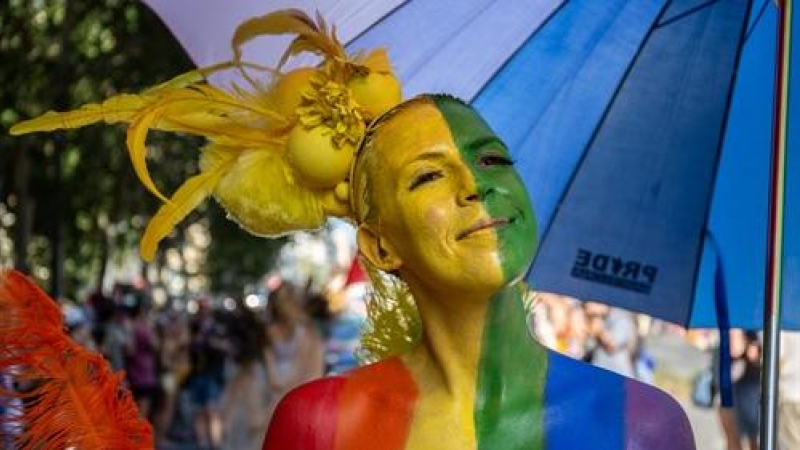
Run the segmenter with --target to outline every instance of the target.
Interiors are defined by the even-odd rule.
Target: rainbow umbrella
[[[745,0],[471,0],[401,1],[397,0],[239,1],[234,6],[214,0],[145,0],[165,21],[199,67],[231,59],[230,39],[235,27],[246,19],[288,6],[322,14],[351,51],[386,46],[408,96],[418,93],[444,91],[473,102],[512,150],[528,186],[539,220],[540,248],[529,278],[537,289],[594,299],[687,326],[766,329],[766,369],[762,437],[765,448],[774,448],[775,355],[779,328],[800,329],[800,236],[790,231],[800,229],[800,167],[796,147],[798,125],[789,112],[798,95],[790,90],[792,54],[791,1]],[[274,65],[287,42],[277,38],[262,38],[246,45],[243,59],[265,65]],[[221,76],[212,80],[221,85],[232,81]]]

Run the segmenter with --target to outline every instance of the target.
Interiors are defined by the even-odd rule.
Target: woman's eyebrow
[[[418,161],[437,160],[446,158],[447,154],[443,151],[431,150],[433,151],[428,151],[419,154],[412,159],[409,163],[413,163]]]
[[[465,144],[465,151],[473,152],[489,144],[496,144],[501,150],[505,151],[506,149],[505,145],[497,136],[491,135],[484,136],[480,136],[470,141]]]

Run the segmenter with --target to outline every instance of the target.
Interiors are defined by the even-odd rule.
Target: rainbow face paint
[[[447,97],[436,98],[436,104],[447,122],[459,152],[475,181],[479,195],[489,217],[502,225],[493,229],[497,242],[504,286],[510,286],[493,293],[485,319],[476,384],[474,419],[478,449],[512,448],[543,450],[545,445],[544,418],[544,394],[547,372],[547,351],[529,338],[525,318],[526,314],[521,300],[523,288],[512,284],[522,277],[531,263],[536,247],[536,223],[527,192],[513,165],[506,147],[473,109]]]
[[[450,97],[436,97],[435,102],[450,129],[455,144],[465,165],[469,168],[477,186],[479,194],[489,216],[497,225],[492,227],[497,236],[500,259],[506,283],[517,281],[524,275],[531,263],[537,247],[537,224],[528,193],[519,175],[514,168],[509,151],[506,147],[475,110]]]
[[[487,295],[496,291],[506,283],[504,266],[508,260],[521,268],[530,261],[527,255],[507,257],[504,253],[519,243],[521,236],[529,232],[532,215],[524,188],[511,167],[505,149],[497,138],[471,109],[461,105],[463,122],[474,125],[476,131],[466,137],[469,154],[463,152],[438,105],[431,101],[421,101],[407,107],[376,131],[369,157],[379,159],[383,176],[372,178],[371,194],[378,213],[370,225],[381,238],[384,249],[396,256],[401,277],[410,284],[425,285],[439,299],[450,297],[455,292],[473,292]],[[494,183],[493,187],[482,186],[473,174],[478,171],[485,173],[485,177]]]

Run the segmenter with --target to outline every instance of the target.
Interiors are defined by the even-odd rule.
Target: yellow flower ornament
[[[300,105],[297,109],[298,123],[294,125],[289,135],[287,149],[288,159],[303,183],[316,188],[331,188],[343,181],[349,172],[355,148],[366,128],[359,107],[348,88],[319,74],[310,79],[311,88],[304,92]]]
[[[354,153],[368,122],[401,101],[400,83],[393,73],[385,51],[378,49],[366,55],[350,56],[320,16],[314,21],[302,11],[290,9],[275,12],[248,20],[238,27],[232,39],[234,60],[218,65],[193,71],[139,94],[121,94],[98,104],[90,104],[69,112],[52,112],[11,127],[12,134],[80,127],[98,122],[128,123],[127,146],[136,173],[143,185],[165,202],[148,224],[140,245],[143,259],[153,260],[158,244],[180,221],[212,194],[225,208],[230,217],[251,233],[270,236],[320,227],[328,216],[351,217],[348,177]],[[208,139],[200,154],[200,173],[186,180],[169,199],[163,195],[151,178],[146,165],[146,137],[151,129],[199,135]],[[258,35],[296,34],[275,69],[241,61],[241,46]],[[239,69],[249,84],[249,90],[238,86],[224,90],[208,84],[205,78],[215,71]],[[319,66],[299,68],[285,73],[280,70],[291,57],[302,52],[311,52],[323,57]],[[250,77],[248,70],[257,70],[267,74],[267,80],[259,82]]]

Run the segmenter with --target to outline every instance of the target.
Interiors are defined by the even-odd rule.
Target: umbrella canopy
[[[772,1],[642,0],[364,1],[239,1],[235,9],[214,0],[146,0],[165,21],[200,67],[231,59],[230,38],[236,26],[248,18],[289,6],[323,14],[351,51],[386,46],[408,97],[417,93],[446,91],[472,102],[513,150],[538,214],[541,245],[530,278],[536,288],[602,301],[688,326],[716,326],[713,280],[723,270],[731,326],[755,329],[763,324],[773,101],[776,46],[777,8]],[[782,206],[785,233],[782,256],[784,328],[800,328],[800,238],[792,230],[800,229],[800,168],[796,148],[796,121],[789,116],[786,199]],[[287,42],[264,37],[246,45],[243,59],[273,66]]]

